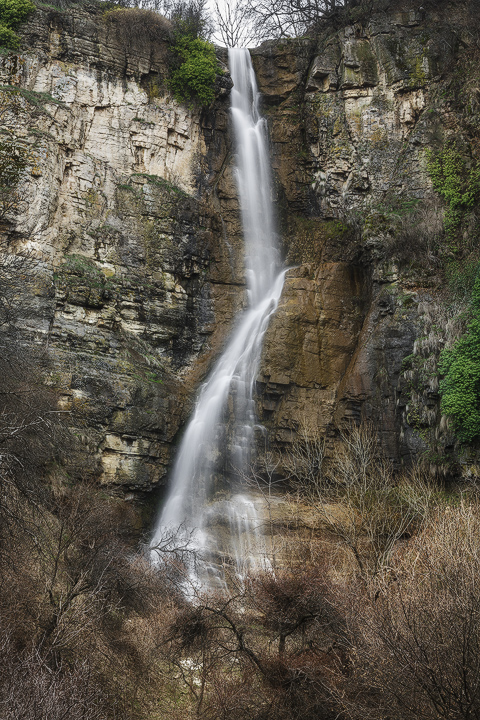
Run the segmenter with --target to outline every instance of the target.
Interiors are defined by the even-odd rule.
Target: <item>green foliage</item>
[[[454,142],[448,142],[435,157],[431,152],[428,156],[428,169],[434,188],[443,198],[447,205],[445,213],[445,230],[450,237],[454,236],[466,211],[472,208],[480,192],[480,166],[478,162],[469,167]]]
[[[0,20],[4,26],[15,28],[28,17],[29,14],[35,10],[35,7],[30,0],[1,0],[0,5]]]
[[[440,383],[441,404],[442,412],[453,420],[455,431],[461,441],[468,442],[480,436],[480,276],[478,275],[473,288],[471,304],[473,317],[468,325],[465,333],[455,344],[452,349],[445,350],[441,353],[438,368],[444,378]]]
[[[450,290],[453,295],[461,299],[469,298],[475,283],[475,281],[480,270],[480,264],[477,252],[470,257],[463,260],[453,259],[448,260],[445,267],[445,276]]]
[[[211,43],[189,35],[178,35],[173,48],[176,67],[172,70],[169,85],[176,99],[180,102],[196,102],[203,106],[207,106],[213,101],[215,96],[214,87],[216,75],[218,71],[218,65],[215,53],[214,47]]]
[[[17,34],[13,30],[9,28],[4,25],[0,24],[0,46],[12,49],[16,49],[19,44],[19,39]]]
[[[34,11],[35,7],[31,0],[0,0],[0,44],[11,49],[18,48],[20,41],[18,36],[15,31],[20,23],[24,22],[30,13]]]

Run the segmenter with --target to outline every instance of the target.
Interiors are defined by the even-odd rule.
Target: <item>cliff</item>
[[[475,194],[468,168],[477,168],[478,97],[472,95],[478,66],[476,38],[469,28],[478,21],[473,6],[456,4],[371,15],[351,27],[326,30],[317,38],[267,43],[252,52],[269,119],[282,235],[289,271],[281,305],[268,331],[260,387],[262,418],[278,445],[289,447],[300,427],[321,428],[329,453],[339,428],[366,417],[378,428],[386,454],[398,463],[426,456],[433,472],[455,472],[455,437],[440,410],[438,360],[442,347],[451,346],[461,330],[462,297],[468,286],[467,276],[477,268],[475,202],[455,230],[445,231],[444,206],[433,188],[429,161],[445,147],[455,147],[457,165],[449,180]],[[471,449],[462,455],[462,473],[477,473]]]
[[[6,106],[14,96],[21,109],[2,114],[2,123],[30,145],[33,159],[22,185],[25,203],[3,228],[10,248],[29,251],[36,259],[33,296],[25,300],[24,341],[47,347],[55,365],[49,382],[61,389],[61,405],[79,426],[101,483],[139,490],[156,487],[167,472],[178,435],[191,410],[196,391],[221,348],[244,301],[241,231],[231,155],[228,73],[217,78],[215,103],[203,111],[178,104],[166,87],[168,27],[164,39],[125,32],[96,5],[75,6],[63,12],[41,5],[22,30],[22,50],[0,56],[0,69]],[[413,11],[374,16],[347,29],[326,29],[320,37],[264,44],[252,53],[270,127],[279,226],[288,272],[281,304],[267,334],[258,386],[258,412],[274,448],[287,449],[301,426],[318,427],[332,445],[339,428],[353,418],[370,417],[378,427],[386,453],[398,462],[426,449],[424,428],[440,423],[437,389],[427,389],[428,422],[412,422],[412,399],[402,364],[425,329],[438,284],[438,274],[401,261],[394,231],[405,209],[434,198],[425,150],[439,146],[458,124],[451,100],[442,93],[456,63],[469,46],[449,13]]]
[[[167,41],[146,43],[142,36],[125,39],[115,23],[106,23],[101,7],[74,7],[65,12],[40,7],[24,29],[22,53],[2,55],[1,75],[5,88],[18,90],[22,111],[5,115],[4,123],[31,145],[34,162],[22,188],[26,201],[6,231],[10,244],[33,253],[37,261],[34,309],[23,322],[28,340],[47,346],[57,368],[51,381],[62,389],[62,407],[81,417],[86,445],[98,460],[101,482],[151,488],[163,476],[170,461],[170,444],[191,408],[193,394],[225,337],[242,298],[243,274],[236,195],[228,162],[230,142],[228,135],[229,79],[223,79],[215,106],[207,113],[178,105],[165,91]]]

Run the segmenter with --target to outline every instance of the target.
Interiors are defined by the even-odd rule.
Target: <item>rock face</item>
[[[222,344],[243,296],[243,271],[236,191],[229,166],[228,109],[229,77],[219,84],[216,103],[207,114],[181,106],[165,91],[167,27],[164,42],[126,41],[115,23],[107,23],[100,9],[83,10],[75,8],[64,13],[39,9],[23,31],[24,53],[2,56],[0,74],[17,111],[4,113],[3,124],[31,145],[33,162],[21,190],[25,203],[6,231],[10,244],[33,253],[37,260],[35,308],[23,322],[27,338],[48,346],[57,368],[52,380],[62,388],[62,406],[83,419],[85,440],[97,461],[101,482],[148,489],[157,484],[169,467],[171,442],[189,413],[196,388]]]
[[[401,213],[412,204],[433,194],[427,170],[427,151],[448,125],[447,109],[439,99],[439,87],[453,55],[449,26],[443,16],[423,17],[415,11],[372,17],[367,22],[328,33],[315,40],[304,39],[264,44],[252,53],[271,128],[272,151],[287,262],[299,266],[288,273],[282,302],[268,332],[260,381],[261,416],[269,428],[272,443],[287,448],[301,425],[321,428],[321,433],[332,439],[339,428],[361,417],[371,418],[378,427],[386,453],[397,462],[417,452],[420,445],[407,433],[400,434],[401,409],[407,401],[398,387],[403,359],[411,353],[417,330],[417,305],[427,290],[391,263],[384,218],[390,213]],[[355,226],[360,219],[365,229],[362,241],[355,237]]]
[[[62,389],[62,407],[81,419],[85,441],[97,464],[101,483],[148,490],[159,484],[167,472],[178,433],[190,413],[195,393],[221,347],[244,300],[243,255],[236,190],[232,170],[229,119],[229,75],[218,78],[215,104],[202,112],[178,104],[166,90],[168,24],[154,36],[128,33],[97,7],[73,8],[65,12],[40,7],[23,29],[23,51],[0,56],[1,83],[14,89],[18,111],[4,113],[1,122],[31,145],[33,161],[21,189],[26,202],[5,227],[10,247],[29,250],[38,260],[33,308],[22,324],[27,341],[47,345],[56,365],[51,381]],[[278,312],[268,331],[258,386],[258,413],[276,447],[286,449],[303,422],[316,426],[330,438],[349,420],[366,416],[378,423],[388,455],[399,461],[414,448],[400,440],[399,377],[403,358],[410,353],[417,330],[417,307],[422,291],[390,262],[382,211],[431,194],[425,151],[443,124],[437,90],[451,53],[446,20],[413,12],[381,17],[312,39],[266,43],[252,53],[270,127],[280,230],[289,271]],[[359,212],[370,229],[360,242],[354,230]]]

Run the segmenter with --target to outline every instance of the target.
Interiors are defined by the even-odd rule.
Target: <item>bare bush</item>
[[[290,482],[304,491],[308,488],[315,493],[315,489],[319,484],[324,473],[325,447],[325,439],[320,433],[317,427],[305,420],[300,425],[290,449],[284,460],[284,468]]]
[[[412,211],[398,216],[395,231],[389,246],[389,250],[400,262],[409,264],[414,263],[429,272],[440,269],[441,263],[439,252],[445,234],[443,218],[444,210],[438,197],[433,197],[423,202]]]
[[[412,533],[419,525],[428,513],[432,491],[420,472],[416,469],[402,477],[396,477],[392,467],[380,450],[376,433],[370,424],[363,423],[342,432],[332,458],[324,462],[324,447],[321,438],[310,430],[294,444],[289,462],[293,479],[308,501],[312,503],[319,518],[335,540],[345,546],[352,554],[362,577],[367,578],[375,575],[388,566],[393,550],[400,539]]]
[[[293,566],[279,570],[253,574],[240,583],[231,578],[229,596],[197,594],[193,603],[185,603],[177,607],[161,648],[162,655],[176,671],[180,682],[189,696],[193,714],[210,718],[247,718],[253,716],[275,718],[334,718],[338,710],[329,688],[330,679],[342,668],[345,659],[338,642],[344,632],[344,624],[336,609],[325,563],[306,566],[301,560]],[[230,678],[227,695],[224,685],[226,672]]]
[[[104,17],[107,25],[115,29],[123,48],[128,52],[145,44],[163,43],[170,38],[172,31],[172,25],[166,18],[154,11],[149,9],[135,8],[117,8],[117,9],[106,12]]]
[[[353,624],[357,638],[355,676],[368,690],[370,700],[369,717],[374,717],[409,718],[473,720],[480,717],[480,599],[477,592],[480,579],[480,550],[478,544],[480,521],[478,506],[462,502],[459,507],[440,509],[421,535],[411,542],[404,553],[394,564],[395,581],[381,584],[378,589],[375,602],[367,601],[367,611],[358,613],[358,603]],[[357,705],[355,716],[365,716]]]
[[[71,720],[103,720],[106,710],[104,693],[95,683],[87,664],[75,663],[71,667],[54,671],[45,662],[40,653],[34,650],[19,653],[6,630],[0,631],[0,661],[2,668],[0,679],[0,714],[3,720],[63,720],[67,717]]]
[[[93,488],[77,485],[34,506],[24,498],[17,505],[19,520],[10,531],[11,550],[0,555],[0,613],[18,655],[27,659],[32,673],[32,686],[42,688],[44,671],[62,687],[69,687],[69,678],[76,683],[78,670],[82,678],[87,672],[91,683],[102,699],[100,718],[136,717],[142,706],[139,700],[150,680],[149,669],[151,646],[155,641],[156,626],[150,620],[157,613],[159,602],[166,597],[165,582],[145,559],[131,549],[132,519],[120,500],[102,498]],[[96,699],[85,696],[84,717],[95,717]]]

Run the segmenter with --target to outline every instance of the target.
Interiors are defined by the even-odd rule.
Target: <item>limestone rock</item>
[[[403,358],[411,352],[419,326],[416,308],[420,295],[403,288],[404,278],[389,265],[385,210],[428,197],[433,192],[426,167],[426,150],[441,132],[442,114],[448,118],[448,110],[439,100],[442,79],[452,59],[453,47],[446,40],[450,34],[449,19],[444,16],[426,18],[417,12],[374,15],[370,20],[336,31],[325,30],[314,43],[305,39],[261,46],[252,53],[268,116],[278,199],[282,215],[282,236],[287,262],[299,266],[288,273],[282,300],[267,334],[258,387],[258,413],[269,430],[271,444],[285,450],[304,422],[331,438],[346,423],[368,416],[377,424],[387,454],[396,461],[409,456],[413,443],[406,447],[400,428],[402,421],[397,405],[397,387]],[[356,238],[354,230],[358,216],[367,228],[361,241]],[[407,310],[402,303],[406,291],[411,301]]]
[[[72,422],[81,421],[89,445],[101,464],[100,482],[150,490],[165,475],[179,428],[188,416],[198,386],[221,347],[243,296],[243,254],[235,184],[231,174],[228,131],[230,77],[220,78],[215,106],[203,112],[179,104],[169,95],[165,82],[167,71],[168,26],[161,41],[122,35],[115,23],[108,23],[100,8],[73,6],[64,12],[40,7],[23,29],[22,51],[0,56],[0,75],[8,97],[16,100],[16,112],[6,112],[1,121],[32,147],[32,167],[21,188],[26,201],[6,232],[11,243],[37,257],[38,290],[30,314],[21,321],[27,341],[47,345],[61,379],[63,409],[72,411]]]
[[[229,122],[229,74],[217,77],[215,103],[201,112],[176,102],[167,91],[169,24],[155,37],[126,34],[97,7],[73,5],[65,12],[41,6],[23,28],[21,52],[0,55],[0,77],[19,102],[0,118],[3,127],[14,131],[31,148],[32,162],[20,187],[26,203],[1,228],[12,249],[27,250],[38,259],[35,287],[25,287],[27,310],[19,323],[26,341],[47,346],[56,366],[50,382],[61,388],[63,409],[70,410],[99,466],[99,480],[109,486],[149,490],[164,481],[180,431],[192,409],[195,395],[221,349],[245,300],[243,252]],[[289,270],[278,310],[267,333],[258,380],[257,411],[273,445],[285,450],[306,418],[332,442],[340,427],[365,415],[378,423],[388,455],[399,462],[415,444],[401,439],[397,392],[402,359],[410,353],[418,328],[417,306],[422,288],[413,288],[389,259],[383,208],[427,197],[432,192],[425,151],[442,131],[442,118],[448,117],[438,92],[452,56],[447,18],[411,12],[374,15],[368,22],[310,37],[265,43],[251,52],[269,126],[281,242]],[[354,232],[359,215],[368,227],[361,241]],[[226,53],[219,49],[218,56],[225,66]]]

